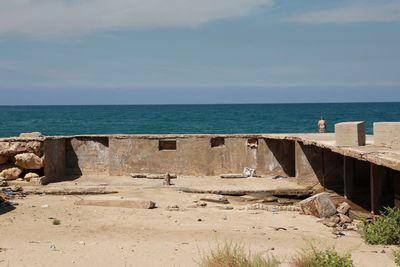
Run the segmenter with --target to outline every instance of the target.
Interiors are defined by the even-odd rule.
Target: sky
[[[332,102],[355,102],[400,101],[400,0],[300,0],[49,0],[0,0],[0,105],[53,104],[110,104],[243,103]]]

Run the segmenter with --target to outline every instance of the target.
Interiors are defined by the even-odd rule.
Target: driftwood
[[[35,188],[37,187],[31,188],[25,187],[23,191],[27,194],[37,194],[58,195],[90,195],[111,194],[118,193],[118,191],[113,190],[109,190],[104,187],[78,187],[74,186],[75,187],[43,187]]]

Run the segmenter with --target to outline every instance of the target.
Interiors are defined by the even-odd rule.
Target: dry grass
[[[260,254],[253,254],[249,252],[246,252],[243,246],[239,244],[234,244],[231,242],[223,244],[223,246],[219,245],[214,249],[212,249],[206,254],[201,255],[199,266],[204,267],[275,267],[279,266],[280,262],[274,257],[270,255],[268,257],[264,257]]]

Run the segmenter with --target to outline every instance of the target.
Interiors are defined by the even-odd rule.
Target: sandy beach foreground
[[[87,186],[92,185],[106,185],[108,189],[118,190],[119,194],[104,196],[110,198],[149,200],[156,202],[157,208],[149,209],[78,205],[78,203],[89,196],[75,196],[31,195],[15,201],[19,203],[17,208],[0,216],[0,266],[196,266],[200,258],[199,254],[227,241],[239,242],[253,252],[270,253],[279,258],[284,266],[290,266],[290,257],[311,243],[319,247],[334,247],[341,252],[351,252],[355,266],[394,266],[392,247],[376,246],[367,245],[356,231],[348,231],[341,237],[334,236],[331,229],[318,222],[318,218],[302,215],[294,211],[283,211],[249,210],[241,203],[227,205],[209,202],[205,207],[196,207],[193,203],[205,195],[180,192],[176,186],[164,187],[159,180],[134,179],[127,177],[120,177],[111,184],[107,184],[107,180],[101,179],[91,180],[81,178],[75,181],[59,183],[60,188],[67,185]],[[54,218],[60,219],[60,225],[53,225]],[[225,209],[226,205],[233,209]]]

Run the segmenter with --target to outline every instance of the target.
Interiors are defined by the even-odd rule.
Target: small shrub
[[[55,225],[60,225],[61,223],[62,222],[58,219],[56,218],[54,218],[52,222],[54,226]]]
[[[396,265],[399,266],[400,266],[400,248],[397,248],[397,249],[393,251],[393,253]]]
[[[400,209],[394,208],[385,208],[385,211],[372,222],[364,221],[361,227],[362,235],[366,242],[370,244],[395,245],[400,245]]]
[[[212,250],[206,255],[201,255],[199,266],[204,267],[275,267],[279,266],[279,262],[276,258],[272,256],[264,257],[260,254],[256,254],[246,253],[243,246],[226,242],[222,248],[219,244],[216,249]]]
[[[354,267],[350,254],[340,255],[333,249],[322,250],[318,250],[313,246],[309,249],[301,252],[292,259],[292,265],[295,267]]]

